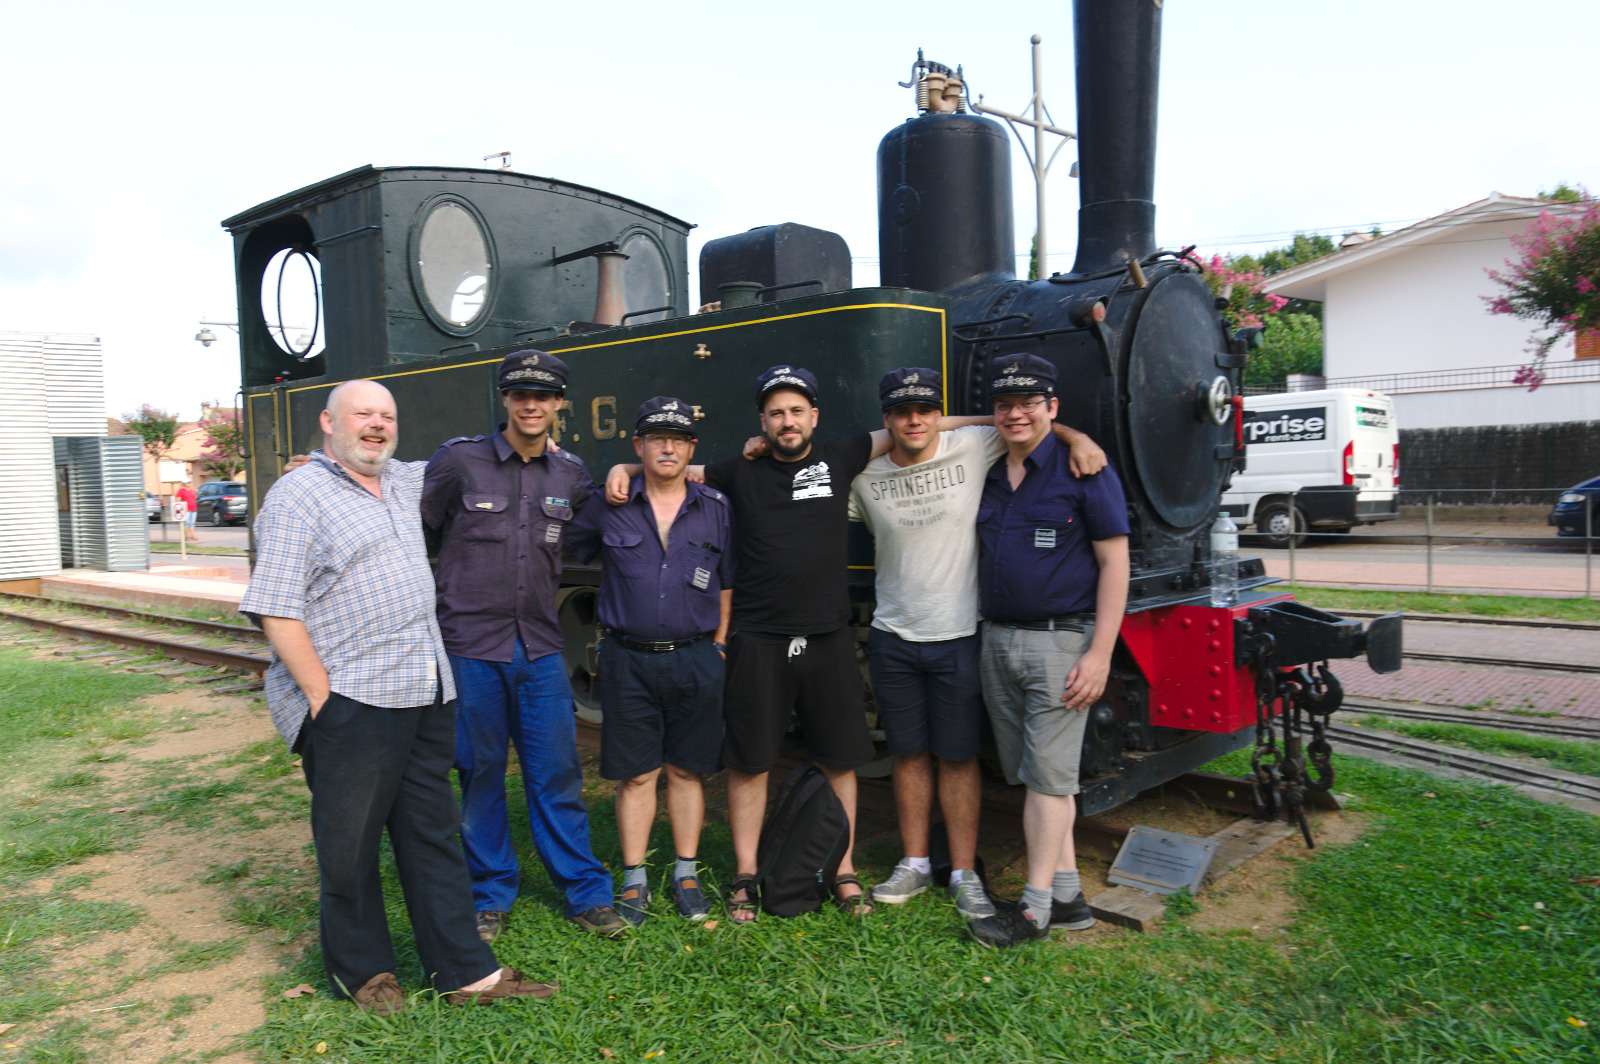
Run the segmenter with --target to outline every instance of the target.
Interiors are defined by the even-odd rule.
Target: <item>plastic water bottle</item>
[[[1220,512],[1212,526],[1210,535],[1212,556],[1210,595],[1211,606],[1226,607],[1234,605],[1238,598],[1238,528],[1226,512]]]

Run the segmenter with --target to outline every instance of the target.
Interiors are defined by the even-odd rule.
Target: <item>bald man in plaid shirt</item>
[[[320,930],[326,970],[333,992],[379,1014],[398,1012],[407,1004],[385,918],[378,862],[380,836],[389,833],[426,978],[454,1004],[475,1004],[513,997],[547,997],[557,989],[499,965],[476,931],[469,878],[458,834],[459,816],[448,778],[455,747],[454,686],[435,616],[434,584],[425,549],[419,507],[425,463],[391,462],[398,435],[393,397],[375,381],[350,381],[333,389],[320,419],[328,447],[273,485],[255,522],[257,561],[240,609],[263,627],[275,654],[265,680],[268,703],[275,725],[300,756],[312,798],[312,823],[320,880]]]

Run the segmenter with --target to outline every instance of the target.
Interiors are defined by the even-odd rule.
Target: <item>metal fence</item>
[[[1555,500],[1568,488],[1519,490],[1548,497],[1550,506],[1493,506],[1497,489],[1395,490],[1399,512],[1394,519],[1342,529],[1306,525],[1297,493],[1291,496],[1301,517],[1293,535],[1276,537],[1275,543],[1243,521],[1244,550],[1262,555],[1269,574],[1303,584],[1437,592],[1482,593],[1594,598],[1600,587],[1594,556],[1600,548],[1600,501],[1589,497],[1572,520],[1577,534],[1560,534],[1549,522]],[[1461,499],[1481,498],[1480,505],[1462,504]]]
[[[1290,391],[1328,388],[1356,388],[1380,391],[1391,395],[1409,392],[1433,392],[1490,388],[1527,388],[1517,377],[1526,367],[1522,364],[1504,364],[1491,366],[1457,368],[1403,373],[1320,379],[1298,387],[1292,381],[1281,381],[1262,386],[1246,386],[1246,396],[1274,394]],[[1600,381],[1600,358],[1547,363],[1542,368],[1542,385]]]

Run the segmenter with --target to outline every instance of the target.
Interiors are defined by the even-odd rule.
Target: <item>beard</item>
[[[792,445],[782,442],[776,434],[768,433],[767,438],[770,447],[774,455],[786,460],[791,460],[801,457],[808,451],[811,439],[810,435],[802,430],[799,435],[799,442]]]
[[[348,434],[336,432],[328,442],[334,458],[342,464],[365,476],[377,477],[386,463],[393,455],[397,447],[397,437],[391,434],[379,453],[375,457],[361,450],[362,445],[358,434]]]

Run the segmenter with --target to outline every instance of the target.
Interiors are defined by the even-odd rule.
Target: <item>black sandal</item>
[[[757,878],[753,875],[735,875],[725,894],[725,903],[730,919],[737,924],[746,924],[754,922],[759,912],[759,888]],[[734,896],[740,892],[744,892],[744,899],[739,899]]]
[[[870,915],[875,907],[869,895],[857,876],[852,874],[836,877],[833,882],[832,892],[835,905],[848,916],[859,917]],[[844,895],[839,892],[840,885],[855,885],[860,892],[852,895]]]

